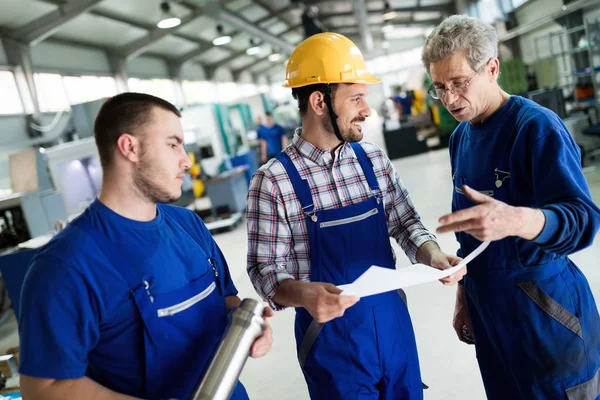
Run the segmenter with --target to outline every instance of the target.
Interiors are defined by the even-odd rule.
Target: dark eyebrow
[[[168,137],[167,140],[174,140],[178,143],[176,144],[181,144],[183,143],[183,139],[179,136],[175,135],[172,135]]]

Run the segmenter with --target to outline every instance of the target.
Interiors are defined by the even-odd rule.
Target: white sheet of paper
[[[416,264],[406,267],[398,269],[392,269],[375,266],[372,266],[351,284],[337,286],[343,291],[340,295],[351,295],[362,297],[378,294],[424,283],[440,280],[455,273],[483,252],[488,246],[490,241],[484,242],[456,266],[445,270],[439,270],[423,264]]]

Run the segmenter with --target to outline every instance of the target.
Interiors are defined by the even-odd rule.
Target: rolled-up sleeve
[[[285,208],[279,192],[276,187],[266,175],[266,171],[258,170],[251,180],[247,201],[247,207],[246,211],[248,240],[247,271],[256,291],[274,310],[281,310],[285,308],[275,303],[272,299],[282,281],[294,278],[293,274],[286,269],[290,257],[292,242],[291,230],[286,220]]]
[[[429,241],[437,242],[437,238],[425,228],[407,190],[389,159],[385,158],[385,163],[388,182],[388,193],[391,198],[390,202],[386,204],[386,210],[389,236],[394,238],[405,253],[412,263],[417,263],[416,255],[421,245]]]

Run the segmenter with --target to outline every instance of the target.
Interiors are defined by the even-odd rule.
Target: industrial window
[[[233,101],[238,97],[237,88],[237,84],[233,82],[216,82],[215,85],[217,90],[218,102],[221,103],[228,103]]]
[[[249,97],[255,95],[259,93],[258,86],[252,83],[246,83],[244,84],[238,84],[238,88],[239,94],[238,98],[242,98]]]
[[[144,80],[146,79],[129,78],[128,83],[130,91],[149,94],[166,100],[174,104],[176,103],[175,94],[175,90],[173,81],[168,79],[154,79]]]
[[[19,114],[23,113],[24,111],[21,99],[17,87],[13,73],[8,71],[0,71],[0,93],[2,94],[0,97],[0,115]]]
[[[83,76],[66,76],[62,78],[70,104],[79,104],[113,96],[117,94],[117,89],[115,81],[113,77]]]
[[[55,74],[37,73],[34,74],[34,78],[40,109],[43,112],[53,112],[70,110],[70,106],[61,75]]]
[[[197,104],[218,103],[216,89],[212,82],[204,81],[187,81],[183,80],[182,85],[186,104]]]

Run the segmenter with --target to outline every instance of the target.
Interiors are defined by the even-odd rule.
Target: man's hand
[[[545,224],[545,215],[539,210],[521,207],[514,207],[478,192],[465,185],[462,189],[465,195],[472,201],[479,204],[473,207],[455,212],[441,217],[439,221],[442,225],[437,229],[437,233],[456,232],[466,232],[481,241],[491,241],[500,240],[509,236],[518,236],[531,241],[538,236]]]
[[[263,314],[265,321],[266,326],[264,331],[262,335],[256,339],[251,348],[250,353],[251,358],[259,358],[267,354],[270,350],[272,346],[273,340],[273,332],[271,328],[267,318],[273,317],[274,313],[270,307],[266,307]]]
[[[453,327],[460,341],[471,345],[475,343],[472,327],[466,305],[465,295],[463,286],[459,285],[457,292],[453,322]]]
[[[463,260],[456,256],[451,255],[447,255],[440,251],[437,252],[433,254],[431,258],[430,265],[432,267],[440,270],[444,270],[450,268],[459,264]],[[449,276],[440,280],[441,283],[448,286],[455,285],[460,281],[467,272],[467,267],[465,266],[460,269],[460,270]]]
[[[332,284],[320,282],[305,282],[303,285],[303,305],[317,322],[324,323],[329,321],[335,318],[343,316],[345,310],[357,303],[361,298],[354,296],[340,296],[341,290]]]
[[[443,253],[435,241],[428,241],[421,245],[417,251],[416,258],[419,263],[427,265],[440,270],[444,270],[452,267],[460,263],[461,258]],[[466,273],[466,266],[453,274],[439,281],[446,285],[455,285]]]

